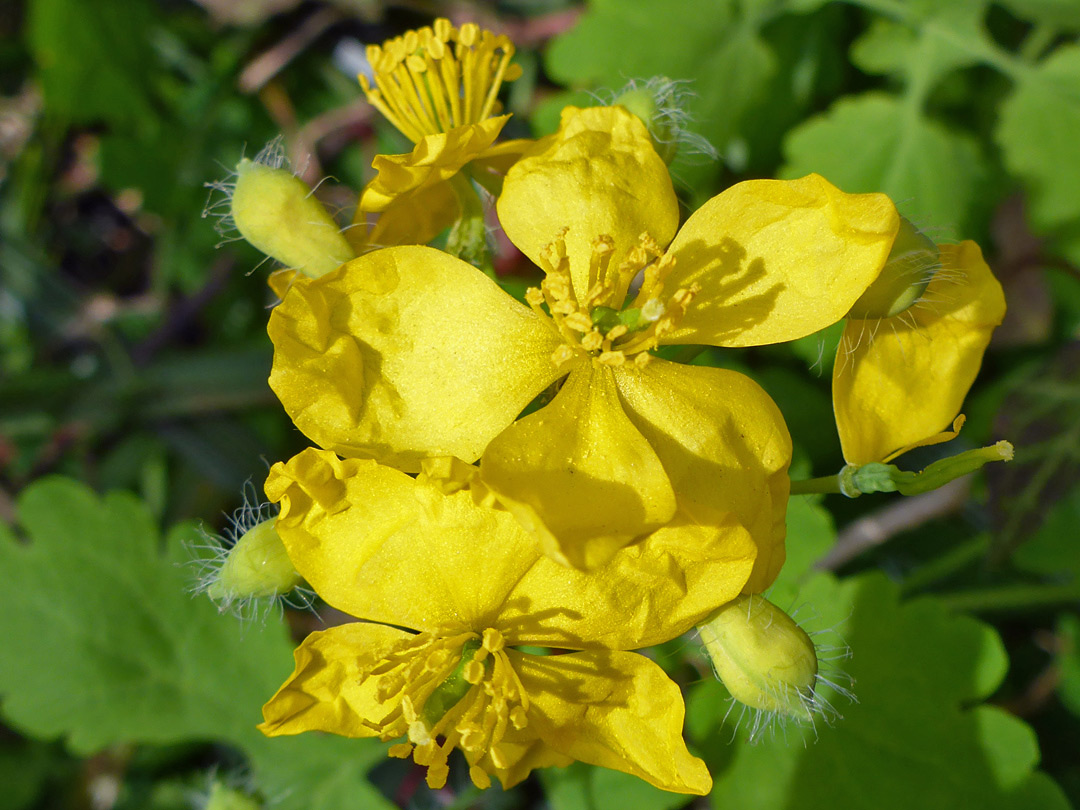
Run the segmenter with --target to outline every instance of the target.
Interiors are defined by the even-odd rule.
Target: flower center
[[[440,18],[430,27],[421,28],[367,49],[367,57],[374,73],[375,89],[363,74],[358,79],[367,98],[390,122],[415,143],[427,136],[481,121],[492,116],[496,109],[498,91],[503,81],[512,81],[521,75],[521,67],[509,64],[515,48],[506,36],[498,36],[470,22],[457,29],[446,18]]]
[[[505,640],[500,632],[490,627],[479,634],[470,632],[446,638],[424,632],[404,642],[361,674],[363,678],[377,678],[376,700],[396,705],[380,723],[371,726],[384,742],[407,735],[409,741],[392,746],[389,755],[406,759],[411,754],[416,763],[428,767],[427,784],[435,790],[446,785],[449,753],[456,747],[464,751],[473,781],[480,789],[489,786],[492,770],[506,768],[510,763],[500,744],[508,729],[523,729],[527,723],[528,698],[505,652]]]
[[[697,284],[677,289],[665,299],[665,283],[675,265],[675,257],[663,253],[656,241],[647,233],[640,236],[637,244],[617,266],[611,266],[615,240],[603,234],[593,241],[589,268],[588,291],[580,302],[574,290],[566,252],[565,229],[541,252],[541,264],[546,276],[539,288],[530,288],[525,296],[533,311],[551,321],[565,342],[553,353],[552,360],[560,367],[585,353],[604,365],[623,366],[632,356],[634,365],[642,367],[652,359],[648,351],[656,347],[660,338],[674,330],[700,288]],[[640,273],[643,281],[631,301],[628,296],[632,285]]]

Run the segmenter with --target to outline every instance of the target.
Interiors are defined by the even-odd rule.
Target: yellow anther
[[[540,307],[544,302],[544,297],[540,289],[535,287],[531,287],[526,290],[525,299],[528,304],[533,307]]]
[[[644,351],[635,355],[633,362],[636,367],[641,368],[645,367],[653,360],[653,356]]]
[[[560,367],[574,359],[577,353],[567,344],[562,344],[556,348],[552,354],[552,361],[556,367]]]
[[[601,348],[604,340],[602,335],[595,329],[586,334],[581,339],[581,345],[586,351],[595,352]]]
[[[601,364],[613,367],[618,367],[624,365],[626,361],[626,355],[621,351],[608,351],[599,355],[598,360]]]
[[[389,757],[406,759],[412,754],[414,746],[409,743],[398,743],[390,747],[387,752]]]
[[[641,317],[648,322],[655,322],[664,315],[666,308],[660,299],[649,299],[641,308]]]
[[[462,674],[465,680],[469,683],[475,685],[482,681],[485,673],[485,666],[479,661],[474,660],[466,663],[462,670]]]
[[[408,729],[408,737],[411,742],[417,745],[424,745],[431,742],[430,729],[424,721],[420,720],[410,722]]]
[[[575,311],[566,315],[565,322],[569,327],[577,331],[584,333],[590,332],[593,327],[591,318],[586,314],[580,311]]]
[[[475,765],[470,767],[469,774],[471,779],[475,786],[482,790],[487,789],[491,784],[490,776],[481,768]]]
[[[499,631],[493,628],[488,628],[483,631],[482,638],[482,648],[492,653],[501,651],[505,646],[505,639]]]
[[[511,710],[509,717],[511,724],[515,729],[520,730],[526,727],[528,723],[527,714],[525,710],[522,706],[518,705]]]
[[[606,333],[606,339],[610,341],[614,341],[628,333],[629,330],[627,326],[623,324],[619,324]]]
[[[480,34],[480,28],[474,23],[467,23],[459,29],[459,42],[466,47],[474,47]]]

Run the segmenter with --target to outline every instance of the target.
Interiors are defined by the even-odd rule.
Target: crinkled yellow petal
[[[615,371],[615,380],[629,417],[658,455],[677,495],[679,511],[693,521],[707,525],[717,522],[730,513],[748,530],[758,549],[753,572],[745,587],[748,592],[760,592],[772,582],[783,563],[786,507],[789,485],[787,473],[792,451],[790,437],[781,413],[768,395],[753,380],[733,371],[672,363],[658,359],[643,368],[625,366]]]
[[[563,110],[560,130],[544,151],[529,153],[507,173],[497,207],[500,220],[508,238],[534,262],[540,264],[541,251],[566,228],[565,242],[575,291],[580,302],[589,289],[589,265],[594,239],[605,234],[615,241],[610,265],[616,268],[644,232],[650,234],[662,247],[670,241],[678,225],[678,205],[665,162],[654,151],[648,131],[638,118],[621,107],[598,107],[582,109],[569,107]]]
[[[816,174],[797,180],[751,180],[734,185],[707,202],[689,218],[668,249],[677,261],[664,289],[699,284],[700,290],[676,329],[663,337],[662,343],[731,346],[764,345],[804,337],[842,319],[884,266],[900,223],[894,204],[883,194],[845,194]]]
[[[291,735],[309,731],[322,731],[349,737],[372,737],[379,733],[367,724],[378,725],[395,706],[394,702],[382,703],[375,698],[376,683],[373,679],[361,680],[360,669],[379,660],[398,642],[411,636],[405,631],[379,624],[351,623],[310,634],[294,652],[295,670],[278,691],[263,707],[264,722],[258,728],[269,736]]]
[[[267,283],[279,300],[284,298],[285,295],[294,284],[300,282],[307,277],[298,271],[290,269],[280,269],[271,273],[267,279]]]
[[[267,495],[282,506],[275,526],[297,570],[333,606],[363,618],[442,634],[495,626],[512,643],[555,647],[634,649],[670,640],[696,625],[721,605],[739,594],[751,570],[756,549],[747,532],[730,518],[719,526],[695,526],[679,520],[618,553],[605,565],[590,573],[569,569],[542,555],[533,539],[508,512],[476,505],[466,489],[448,496],[423,476],[417,479],[367,460],[340,460],[331,452],[307,449],[286,463],[275,464],[266,483]]]
[[[994,328],[1004,317],[1005,301],[1002,289],[983,259],[979,247],[971,241],[955,246],[939,246],[943,268],[928,285],[922,300],[898,316],[878,321],[850,320],[845,327],[833,371],[833,404],[844,457],[852,465],[880,461],[897,449],[913,444],[944,430],[956,416],[975,377]]]
[[[546,767],[564,767],[569,765],[575,760],[552,749],[541,740],[536,738],[527,726],[521,730],[509,730],[499,745],[503,767],[495,767],[488,754],[483,764],[485,770],[497,776],[504,790],[511,788],[526,779],[533,770]]]
[[[494,626],[509,592],[539,556],[535,543],[506,512],[476,507],[466,491],[449,497],[397,470],[364,459],[339,460],[332,452],[307,449],[286,463],[275,463],[266,482],[267,496],[282,506],[275,526],[296,569],[330,605],[360,618],[422,630],[449,632]]]
[[[345,233],[358,253],[380,247],[414,244],[427,244],[461,216],[461,204],[450,182],[440,181],[398,194],[378,215],[370,215],[358,207],[354,219],[353,227]],[[375,222],[369,227],[368,220],[373,217]]]
[[[669,521],[675,511],[675,497],[667,475],[652,448],[625,415],[617,395],[610,368],[586,361],[572,371],[550,405],[515,422],[489,443],[481,462],[481,479],[526,528],[536,535],[545,554],[560,562],[581,568],[593,568],[604,563],[620,548]]]
[[[530,699],[527,724],[551,748],[573,759],[629,773],[667,791],[705,795],[713,783],[704,763],[689,753],[682,735],[685,710],[679,687],[654,663],[640,654],[612,651],[591,651],[542,657],[510,652],[510,659]]]
[[[544,556],[525,573],[509,595],[502,611],[500,628],[518,643],[547,647],[633,649],[653,645],[683,634],[706,619],[717,607],[738,596],[750,575],[757,550],[747,531],[728,514],[719,525],[697,525],[678,514],[675,520],[638,542],[620,550],[604,565],[590,571],[571,570]]]
[[[420,246],[400,246],[371,252],[308,284],[295,284],[270,316],[268,330],[276,348],[270,384],[298,428],[315,443],[346,456],[372,457],[406,470],[418,470],[421,457],[450,454],[470,462],[538,394],[560,375],[550,357],[561,340],[546,322],[504,292],[479,270],[438,250]]]
[[[400,195],[428,186],[448,180],[468,163],[489,149],[510,116],[506,115],[486,119],[478,123],[454,128],[448,131],[425,136],[410,153],[402,155],[377,155],[372,164],[379,174],[362,192],[359,209],[364,212],[382,212],[392,206]]]

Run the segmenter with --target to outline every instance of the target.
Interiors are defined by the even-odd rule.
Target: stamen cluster
[[[432,26],[410,31],[383,44],[368,46],[367,57],[373,70],[375,88],[363,74],[358,78],[369,102],[412,141],[418,143],[426,136],[482,121],[496,113],[497,97],[502,82],[517,79],[521,73],[520,67],[509,64],[515,49],[507,37],[494,34],[472,23],[456,28],[446,18],[439,18]]]
[[[564,228],[555,239],[545,247],[540,258],[546,276],[539,288],[529,288],[525,299],[534,312],[550,320],[566,342],[553,353],[552,360],[558,367],[585,353],[604,365],[623,366],[632,355],[635,366],[644,367],[652,358],[647,352],[657,346],[660,338],[674,330],[699,290],[698,285],[677,289],[665,302],[663,298],[665,282],[675,265],[675,257],[664,253],[654,238],[644,232],[622,262],[612,268],[611,259],[615,249],[612,237],[603,234],[593,241],[589,270],[589,288],[583,300],[579,301],[573,287],[565,241],[568,228]],[[642,281],[632,301],[625,304],[632,284],[641,275]]]
[[[454,748],[461,748],[470,764],[470,777],[479,788],[489,787],[491,778],[480,762],[487,756],[494,768],[506,768],[511,764],[498,745],[510,728],[519,730],[527,726],[528,697],[505,652],[505,639],[499,631],[489,627],[480,635],[471,632],[442,638],[426,632],[400,643],[398,647],[360,674],[363,679],[377,678],[376,700],[397,705],[381,723],[372,726],[384,742],[407,735],[409,742],[390,747],[389,755],[405,759],[411,755],[416,763],[428,767],[427,782],[432,789],[444,786],[448,775],[447,759]]]

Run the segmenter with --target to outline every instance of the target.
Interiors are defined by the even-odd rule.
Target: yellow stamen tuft
[[[368,46],[367,55],[374,74],[374,88],[364,75],[359,77],[362,88],[369,101],[396,127],[415,143],[427,136],[483,121],[497,112],[497,97],[501,84],[521,76],[520,67],[509,65],[515,49],[507,37],[494,34],[471,23],[456,29],[447,19],[439,18],[432,26],[410,31],[379,46]]]

